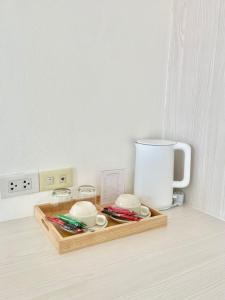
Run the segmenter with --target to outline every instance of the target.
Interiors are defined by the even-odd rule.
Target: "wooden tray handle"
[[[43,218],[41,218],[41,221],[47,231],[49,231],[49,228],[47,224]]]

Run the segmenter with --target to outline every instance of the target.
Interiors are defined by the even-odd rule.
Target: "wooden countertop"
[[[166,212],[169,217],[168,226],[80,250],[59,256],[34,219],[28,218],[0,223],[0,300],[64,300],[71,299],[94,300],[111,299],[122,300],[156,300],[213,299],[225,299],[225,223],[212,217],[187,207],[179,207]]]

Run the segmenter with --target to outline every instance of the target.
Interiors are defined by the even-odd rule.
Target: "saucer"
[[[88,227],[87,229],[87,233],[89,231],[93,231],[94,232],[99,231],[107,227],[108,223],[108,221],[103,225],[96,225],[92,227]]]
[[[109,216],[110,218],[118,223],[123,224],[123,223],[136,222],[140,222],[138,221],[134,221],[126,220],[118,219],[112,216]],[[145,217],[142,217],[140,221],[143,220],[149,219],[151,216],[149,215]]]
[[[79,233],[75,233],[73,230],[67,229],[60,225],[57,225],[60,229],[66,232],[70,233],[74,235],[78,234]],[[81,234],[80,232],[79,234]]]
[[[107,222],[103,225],[98,225],[96,224],[95,226],[91,227],[87,227],[83,228],[87,231],[85,232],[94,232],[99,231],[107,227],[108,225],[108,219]],[[65,214],[65,215],[70,217],[72,216],[68,213],[69,214]],[[68,232],[72,233],[73,232],[68,230]]]

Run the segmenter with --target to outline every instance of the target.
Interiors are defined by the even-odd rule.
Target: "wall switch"
[[[101,202],[105,204],[114,202],[117,198],[120,195],[124,193],[125,185],[124,180],[125,178],[124,173],[124,169],[116,169],[114,170],[108,170],[102,171],[101,178]]]
[[[19,196],[34,193],[38,193],[39,191],[39,177],[37,172],[32,172],[30,173],[23,173],[4,175],[0,176],[0,186],[1,198],[6,198]]]
[[[49,186],[53,185],[55,181],[54,182],[54,177],[53,176],[49,176],[48,178],[47,176],[47,183]]]
[[[68,169],[63,169],[53,170],[43,171],[39,173],[40,185],[40,191],[44,191],[56,189],[61,188],[67,188],[73,186],[73,168],[66,168]]]

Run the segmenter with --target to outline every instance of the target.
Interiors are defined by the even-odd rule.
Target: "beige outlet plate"
[[[42,171],[39,173],[40,191],[46,191],[61,188],[65,188],[72,187],[73,185],[73,168],[69,168],[65,169],[60,169],[54,170]]]

